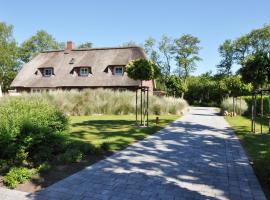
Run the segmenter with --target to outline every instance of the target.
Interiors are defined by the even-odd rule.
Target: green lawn
[[[270,200],[270,134],[268,134],[267,119],[264,120],[264,124],[263,129],[264,134],[259,133],[260,129],[260,125],[256,122],[256,129],[257,133],[255,134],[250,131],[251,127],[251,123],[250,118],[245,117],[241,116],[234,117],[225,117],[225,118],[233,128],[235,132],[241,141],[244,148],[249,157],[253,162],[253,167],[263,187],[265,192]]]
[[[71,135],[72,139],[76,139],[92,143],[93,144],[98,145],[104,142],[109,142],[111,150],[116,151],[122,149],[126,147],[132,143],[154,133],[164,127],[171,122],[172,122],[180,116],[173,115],[159,116],[160,122],[157,126],[155,123],[155,116],[149,116],[150,122],[148,128],[140,128],[135,126],[135,115],[97,115],[95,116],[77,116],[71,117]]]

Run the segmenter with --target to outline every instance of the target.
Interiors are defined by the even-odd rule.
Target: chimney
[[[71,41],[67,41],[67,44],[66,49],[68,50],[72,50],[75,46],[73,42]]]

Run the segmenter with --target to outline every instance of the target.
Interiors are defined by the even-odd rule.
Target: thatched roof
[[[85,49],[59,50],[42,52],[35,57],[28,63],[26,63],[11,84],[12,87],[85,87],[96,87],[119,86],[139,86],[139,81],[133,80],[128,77],[126,73],[122,76],[115,76],[108,70],[107,74],[105,69],[109,66],[120,65],[126,65],[131,60],[142,58],[147,58],[142,48],[134,46],[134,47],[99,48]],[[74,68],[84,66],[91,67],[92,76],[86,77],[81,77],[70,73]],[[44,77],[37,71],[42,68],[48,68],[53,66],[54,70],[54,75],[49,77]]]

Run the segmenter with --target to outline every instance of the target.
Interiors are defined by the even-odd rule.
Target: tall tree
[[[231,69],[233,64],[234,48],[233,44],[231,40],[225,40],[225,41],[219,48],[219,53],[222,59],[219,65],[217,65],[218,71],[221,74],[226,75],[230,75],[232,74],[232,70]]]
[[[10,84],[14,78],[17,72],[19,63],[18,62],[17,58],[18,54],[18,50],[16,42],[14,38],[13,37],[13,26],[7,24],[2,22],[1,24],[0,22],[0,87],[2,87],[3,91],[4,92],[5,92],[9,89],[10,85]]]
[[[92,48],[93,44],[92,42],[83,42],[85,43],[81,43],[78,47],[78,49],[88,48]]]
[[[160,40],[158,48],[163,58],[161,62],[163,66],[162,67],[163,72],[166,76],[170,75],[171,71],[171,64],[173,53],[173,40],[171,38],[164,35],[163,34],[161,41]]]
[[[199,53],[200,47],[198,46],[200,42],[198,38],[193,36],[189,34],[186,34],[175,40],[174,53],[175,51],[176,57],[175,57],[178,67],[178,72],[179,76],[183,76],[184,80],[193,72],[196,70],[197,66],[196,67],[196,62],[201,60],[200,56],[199,58]]]
[[[149,37],[149,38],[145,40],[144,49],[146,53],[149,57],[149,59],[153,62],[160,68],[161,68],[160,56],[157,49],[156,44],[157,43],[155,39],[151,37]]]
[[[27,40],[22,43],[20,50],[20,56],[21,60],[25,63],[30,61],[34,56],[43,51],[49,50],[60,49],[63,47],[62,43],[58,43],[52,35],[43,30],[41,30]]]

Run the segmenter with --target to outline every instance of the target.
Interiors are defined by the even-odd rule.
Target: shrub
[[[96,148],[93,144],[81,141],[69,141],[71,142],[67,145],[67,149],[76,149],[86,155],[91,154],[95,152]]]
[[[32,177],[35,173],[32,171],[24,167],[12,167],[4,178],[4,182],[7,187],[14,189],[18,184],[23,183]]]
[[[40,165],[39,166],[37,170],[39,172],[44,172],[48,171],[53,167],[47,162],[45,162]]]
[[[229,112],[233,112],[233,98],[227,98],[223,100],[221,104],[221,108],[224,110],[227,110]],[[247,111],[248,110],[248,106],[245,100],[243,99],[241,99],[241,113],[243,113]],[[238,114],[240,110],[240,101],[238,98],[237,103],[238,105],[236,111]]]
[[[83,158],[84,155],[83,154],[79,149],[67,149],[66,152],[60,155],[59,154],[58,160],[62,162],[69,163],[76,162],[80,162]]]
[[[33,159],[38,156],[40,160],[47,160],[51,154],[55,153],[54,148],[59,145],[58,140],[56,145],[55,139],[64,133],[62,132],[67,129],[68,121],[67,117],[63,113],[50,103],[40,97],[14,97],[10,98],[5,98],[0,101],[0,159],[13,159],[16,164],[23,164],[28,159]]]

